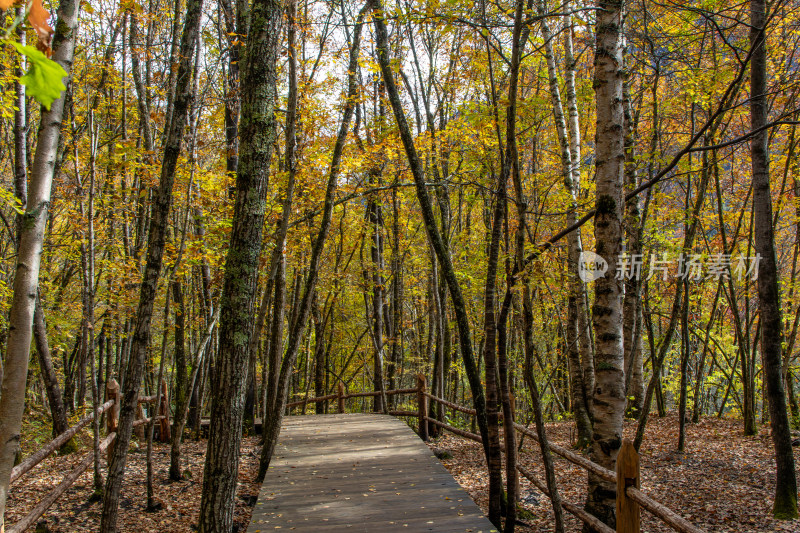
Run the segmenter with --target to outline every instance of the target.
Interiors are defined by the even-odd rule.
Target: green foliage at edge
[[[20,83],[27,88],[27,93],[49,110],[52,102],[59,98],[66,87],[62,80],[68,75],[61,65],[46,57],[41,51],[30,45],[23,45],[15,41],[5,40],[6,44],[13,46],[18,53],[26,57],[30,64],[28,71],[20,78]]]

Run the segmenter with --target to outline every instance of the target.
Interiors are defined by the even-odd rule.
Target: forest
[[[530,433],[542,470],[553,531],[566,531],[548,428],[569,428],[569,449],[613,473],[624,441],[641,453],[666,419],[678,425],[668,447],[685,458],[706,444],[690,437],[704,420],[767,450],[769,504],[761,513],[799,528],[794,445],[800,445],[800,132],[800,3],[795,0],[702,1],[644,0],[364,0],[0,0],[0,372],[0,524],[16,532],[9,517],[17,465],[47,443],[61,456],[85,453],[99,532],[118,532],[135,448],[147,448],[147,507],[156,512],[159,484],[186,481],[187,446],[202,438],[202,480],[194,527],[202,533],[233,531],[241,447],[257,437],[255,482],[270,485],[268,470],[285,420],[297,414],[335,413],[345,394],[364,394],[343,409],[349,412],[399,413],[422,437],[441,438],[447,426],[477,437],[484,512],[497,529],[512,533],[526,519],[520,508],[520,423]],[[579,507],[613,530],[617,526],[617,485],[592,470],[581,481]],[[392,393],[421,386],[433,397],[418,420],[414,398]],[[168,457],[164,482],[151,465],[154,446]]]

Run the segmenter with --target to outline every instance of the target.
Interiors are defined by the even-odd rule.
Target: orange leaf
[[[17,0],[0,0],[0,10],[6,11],[4,10],[6,10],[13,5],[16,1]]]
[[[28,15],[28,19],[38,36],[40,42],[40,46],[44,46],[46,50],[50,49],[52,38],[54,32],[52,28],[48,23],[50,15],[48,11],[43,6],[41,0],[30,0],[30,6]],[[2,2],[8,0],[0,0]]]

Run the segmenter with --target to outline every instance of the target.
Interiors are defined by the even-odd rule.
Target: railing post
[[[137,395],[136,412],[135,421],[146,419],[142,405]],[[134,433],[139,440],[143,441],[145,437],[145,424],[140,424],[133,429]],[[152,409],[149,409],[151,417],[152,415]]]
[[[428,405],[426,393],[426,377],[421,373],[417,375],[417,389],[418,411],[418,418],[419,436],[424,441],[428,441],[428,423],[426,419],[428,409]]]
[[[625,439],[617,458],[617,484],[616,507],[616,533],[640,533],[640,513],[639,504],[627,497],[626,488],[632,486],[638,488],[640,483],[639,460],[638,454],[630,441]]]
[[[340,380],[338,383],[338,394],[337,398],[338,406],[338,413],[342,414],[345,412],[344,385]]]
[[[118,429],[118,419],[120,408],[120,384],[113,378],[106,383],[106,394],[108,401],[113,400],[114,402],[113,406],[109,408],[106,414],[106,426],[107,434],[115,433]],[[111,459],[115,442],[116,441],[112,441],[107,449],[107,460],[109,464]]]
[[[157,415],[165,417],[158,422],[160,423],[159,430],[159,440],[163,443],[167,443],[171,441],[171,431],[169,415],[169,400],[167,394],[167,386],[166,381],[161,381],[161,397]]]

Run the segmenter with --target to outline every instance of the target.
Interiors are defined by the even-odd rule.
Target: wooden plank
[[[404,422],[389,416],[373,414],[338,414],[285,417],[278,445],[255,507],[248,533],[282,530],[309,531],[318,532],[349,531],[389,533],[408,532],[486,533],[496,531],[474,503],[427,447]]]

